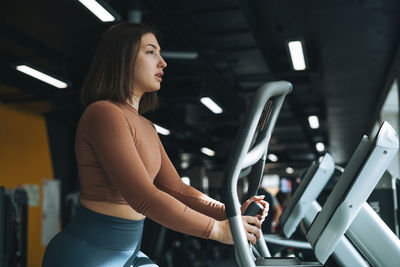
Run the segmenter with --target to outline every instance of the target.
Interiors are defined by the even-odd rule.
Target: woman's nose
[[[163,58],[163,57],[160,56],[160,64],[159,64],[161,68],[166,68],[167,67],[167,63],[166,62]]]

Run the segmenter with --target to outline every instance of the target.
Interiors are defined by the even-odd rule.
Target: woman
[[[142,24],[122,23],[111,27],[104,35],[96,51],[90,71],[82,89],[82,100],[86,108],[77,127],[76,140],[76,151],[81,187],[80,206],[72,222],[49,243],[43,262],[43,266],[139,266],[157,266],[139,251],[144,218],[147,217],[175,231],[228,244],[233,244],[224,205],[183,183],[168,157],[152,123],[140,115],[147,110],[152,109],[157,101],[156,93],[160,88],[164,69],[167,65],[160,53],[160,47],[152,30]],[[255,243],[259,235],[259,228],[268,211],[268,205],[260,195],[252,198],[244,203],[242,211],[253,201],[258,201],[265,207],[261,217],[242,216],[249,242]]]

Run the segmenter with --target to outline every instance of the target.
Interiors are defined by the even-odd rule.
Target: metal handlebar
[[[237,184],[240,172],[244,169],[257,163],[266,156],[271,135],[283,102],[286,95],[291,92],[292,86],[289,82],[283,81],[264,83],[256,92],[253,96],[245,114],[244,120],[236,138],[234,147],[226,167],[224,179],[224,191],[226,211],[235,245],[237,250],[241,266],[256,266],[248,248],[247,241],[241,218],[240,205],[237,193]],[[257,127],[268,100],[272,100],[272,104],[269,116],[264,128],[260,132],[256,132]],[[263,175],[260,175],[258,182],[253,179],[252,183],[259,185]],[[256,134],[257,136],[253,146],[252,142]]]

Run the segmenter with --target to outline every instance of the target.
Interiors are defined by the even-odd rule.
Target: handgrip
[[[243,215],[248,216],[256,216],[257,214],[261,214],[264,208],[262,204],[252,201],[245,211]]]

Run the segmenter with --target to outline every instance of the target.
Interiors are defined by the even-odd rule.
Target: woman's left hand
[[[268,214],[269,208],[269,203],[263,200],[266,197],[263,195],[259,195],[261,196],[254,196],[249,199],[245,201],[241,207],[241,214],[243,215],[245,211],[252,201],[262,204],[264,208],[261,214],[256,215],[256,216],[261,222],[262,223],[264,221]]]

